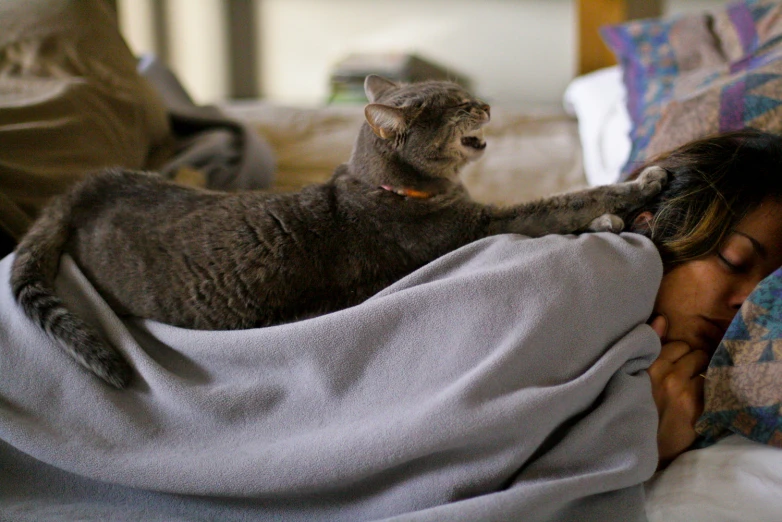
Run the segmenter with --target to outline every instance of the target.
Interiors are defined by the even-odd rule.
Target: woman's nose
[[[729,298],[729,305],[734,310],[738,310],[746,300],[760,281],[753,279],[744,280],[736,284],[733,288]]]

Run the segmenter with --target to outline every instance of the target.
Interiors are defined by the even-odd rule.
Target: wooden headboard
[[[578,74],[583,74],[597,69],[615,64],[614,56],[600,38],[598,30],[602,25],[619,23],[631,19],[661,16],[662,12],[662,0],[576,0],[576,15],[578,22],[577,50],[578,68]]]

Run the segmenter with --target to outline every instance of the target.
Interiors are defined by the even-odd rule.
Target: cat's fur
[[[60,256],[67,251],[116,312],[196,329],[245,329],[301,319],[354,305],[434,259],[472,241],[494,234],[512,232],[531,236],[599,229],[621,229],[621,219],[606,214],[623,214],[636,209],[660,190],[666,176],[662,169],[650,169],[637,181],[575,192],[509,208],[497,208],[473,202],[457,178],[460,168],[483,152],[482,126],[489,121],[489,107],[454,84],[443,82],[398,85],[372,75],[364,82],[370,103],[350,160],[337,168],[330,181],[286,195],[256,192],[224,193],[182,187],[147,173],[111,170],[90,177],[51,202],[17,248],[11,279],[13,290],[25,313],[39,324],[79,362],[112,385],[123,388],[132,376],[129,364],[78,317],[66,309],[53,289]]]

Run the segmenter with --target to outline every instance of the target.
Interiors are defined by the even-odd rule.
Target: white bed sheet
[[[732,435],[707,448],[690,451],[680,456],[665,470],[656,474],[646,485],[646,512],[650,522],[664,522],[777,521],[782,520],[782,449],[757,443],[738,435]]]

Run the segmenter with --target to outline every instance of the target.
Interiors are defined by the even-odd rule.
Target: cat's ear
[[[364,87],[365,93],[370,103],[374,103],[384,93],[390,89],[398,87],[395,83],[378,75],[371,74],[365,78]]]
[[[402,110],[397,108],[385,105],[372,103],[365,107],[365,118],[375,134],[381,138],[386,139],[392,138],[403,131],[405,127],[405,118]]]

